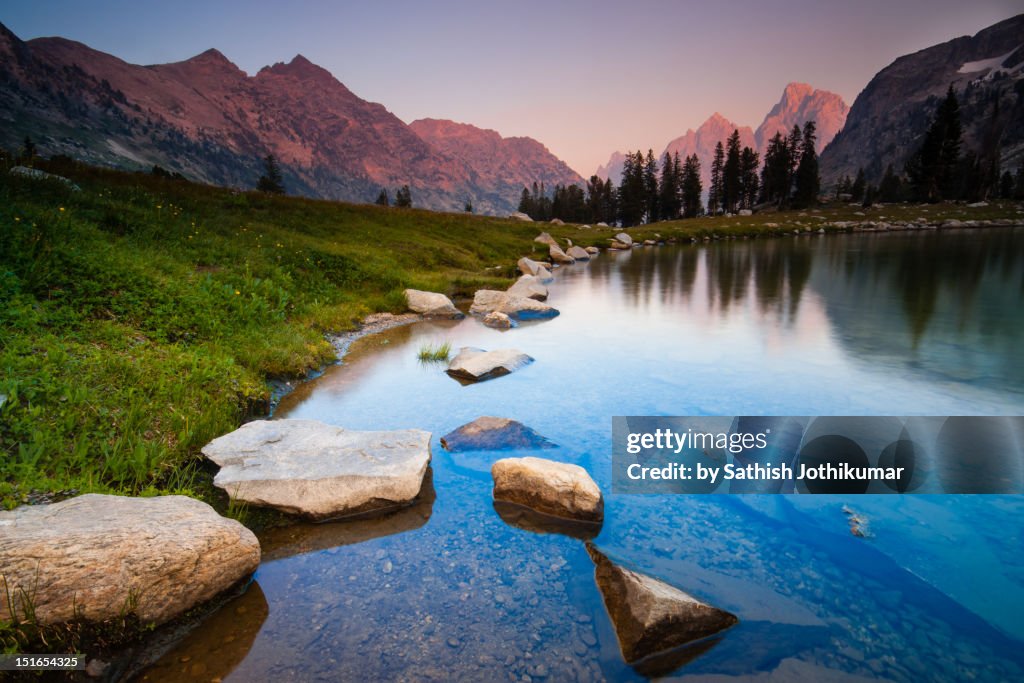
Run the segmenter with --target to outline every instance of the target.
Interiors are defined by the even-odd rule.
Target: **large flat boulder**
[[[420,491],[431,457],[429,432],[414,429],[387,431],[362,431],[350,430],[312,420],[266,420],[251,422],[228,434],[213,440],[202,449],[204,455],[221,467],[214,480],[215,485],[225,490],[231,498],[318,520],[330,519],[397,508],[411,503]]]
[[[222,517],[206,503],[182,495],[142,498],[88,494],[53,504],[21,507],[0,514],[0,571],[18,617],[24,617],[25,608],[34,609],[35,618],[44,625],[74,620],[77,610],[88,619],[99,621],[120,616],[125,609],[131,607],[144,622],[163,623],[218,595],[255,571],[260,561],[260,546],[253,533],[236,521]],[[6,597],[0,601],[0,620],[12,619]]]
[[[595,564],[595,578],[618,638],[623,657],[629,663],[712,635],[730,627],[739,621],[733,614],[706,604],[670,585],[646,575],[623,568],[613,563],[592,544],[588,542],[587,550]]]
[[[517,421],[507,418],[484,416],[459,427],[441,438],[441,445],[450,452],[474,450],[500,450],[538,448],[554,448],[556,445],[529,427]]]
[[[456,319],[464,317],[462,313],[457,309],[449,298],[443,294],[439,293],[410,289],[406,289],[404,292],[409,310],[428,317]]]
[[[530,216],[525,213],[516,211],[510,214],[508,218],[519,220],[525,222],[533,222],[533,220]]]
[[[519,320],[538,318],[550,318],[559,315],[559,311],[550,305],[530,298],[496,290],[479,290],[475,293],[473,303],[469,312],[475,315],[485,315],[493,311],[497,311]]]
[[[532,362],[533,358],[522,352],[514,349],[502,349],[491,351],[470,347],[462,347],[457,355],[450,361],[447,372],[450,376],[465,382],[475,382],[484,381],[509,374]]]
[[[548,297],[548,289],[537,276],[529,275],[523,275],[506,291],[510,295],[534,299],[540,301],[545,301]]]
[[[578,466],[534,457],[501,459],[494,463],[491,469],[494,484],[493,493],[494,499],[524,506],[545,514],[565,518],[597,523],[603,521],[603,499],[600,489],[584,468]]]
[[[627,246],[628,247],[632,247],[633,243],[633,239],[628,233],[624,232],[620,232],[615,235],[615,240]]]

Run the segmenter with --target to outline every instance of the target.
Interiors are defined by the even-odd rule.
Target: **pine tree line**
[[[706,214],[730,214],[762,204],[771,204],[783,208],[812,205],[817,200],[820,188],[816,150],[816,125],[809,120],[801,131],[797,125],[785,139],[779,133],[770,142],[762,169],[760,154],[748,146],[741,146],[738,129],[717,144],[712,162],[706,210],[702,202],[701,162],[695,153],[682,160],[678,154],[664,153],[659,161],[651,150],[628,152],[625,156],[620,184],[616,189],[611,182],[592,175],[584,191],[574,185],[555,187],[553,196],[549,198],[542,182],[523,189],[518,210],[541,222],[556,219],[578,223],[616,222],[623,227],[668,220],[697,217]]]

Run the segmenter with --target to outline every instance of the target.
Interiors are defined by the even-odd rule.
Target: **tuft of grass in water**
[[[435,346],[429,343],[421,346],[416,357],[422,362],[444,362],[448,361],[450,356],[452,347],[450,341],[446,341]]]

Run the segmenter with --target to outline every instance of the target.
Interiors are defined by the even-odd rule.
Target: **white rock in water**
[[[589,251],[579,246],[571,246],[566,253],[568,256],[578,261],[589,261],[591,256]]]
[[[520,297],[524,297],[534,299],[540,301],[545,301],[548,297],[549,292],[547,287],[543,285],[538,277],[531,275],[523,275],[507,290],[507,294]]]
[[[260,561],[260,545],[252,532],[236,521],[222,517],[207,503],[183,496],[133,497],[87,494],[53,504],[24,506],[0,514],[0,569],[18,616],[24,618],[23,596],[29,596],[36,620],[45,625],[74,620],[77,609],[85,618],[98,621],[119,617],[124,609],[132,607],[143,622],[163,623],[218,595],[255,571]],[[0,620],[11,620],[7,598],[0,600]]]
[[[365,512],[390,509],[410,504],[419,493],[430,458],[430,433],[422,430],[364,431],[350,430],[313,420],[265,420],[251,422],[228,434],[213,440],[202,449],[203,454],[222,468],[213,481],[215,485],[225,490],[231,498],[318,520],[331,519]]]
[[[587,248],[586,246],[586,251],[592,256],[599,254],[600,252],[599,248],[595,246],[588,246]]]
[[[479,290],[475,293],[473,303],[470,309],[470,313],[476,315],[485,315],[493,311],[501,312],[515,319],[548,318],[559,315],[559,311],[550,305],[530,298],[496,290]]]
[[[578,466],[535,457],[501,459],[494,463],[491,470],[494,486],[493,493],[494,499],[521,505],[545,514],[582,521],[599,522],[603,520],[603,498],[600,490],[586,470]]]
[[[619,232],[615,237],[616,240],[623,244],[627,245],[627,247],[631,247],[633,243],[633,239],[629,234],[624,232]]]
[[[452,359],[447,370],[448,374],[460,380],[471,382],[484,381],[509,374],[532,362],[533,358],[515,349],[503,349],[491,351],[470,347],[463,347],[456,357]]]
[[[408,308],[412,311],[428,317],[457,319],[463,317],[462,313],[457,309],[448,297],[440,293],[409,289],[404,290]]]

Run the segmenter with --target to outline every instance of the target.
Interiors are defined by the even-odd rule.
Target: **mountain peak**
[[[809,84],[798,82],[791,82],[785,86],[779,101],[773,106],[755,133],[757,148],[763,151],[777,131],[785,135],[796,125],[803,126],[807,121],[815,120],[817,131],[817,151],[820,153],[842,128],[845,123],[849,108],[840,96],[825,90],[816,89]]]
[[[197,66],[221,70],[228,70],[232,72],[240,72],[239,67],[229,60],[225,55],[215,48],[211,48],[181,63],[185,65]]]
[[[815,90],[811,85],[801,82],[790,82],[785,87],[783,94],[783,98],[796,99],[801,99],[812,94]]]
[[[297,54],[289,63],[279,62],[262,69],[260,73],[267,73],[294,78],[300,80],[335,81],[334,76],[325,69],[313,63],[301,54]]]

